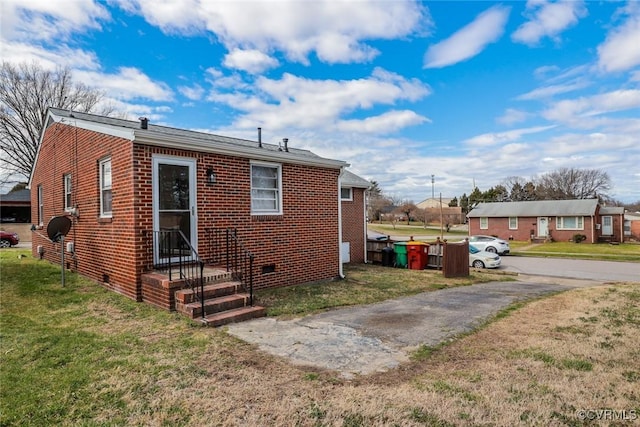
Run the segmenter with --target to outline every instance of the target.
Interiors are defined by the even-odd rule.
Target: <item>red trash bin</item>
[[[413,241],[407,242],[408,262],[408,268],[410,269],[421,270],[427,268],[428,258],[428,251],[429,245],[423,242]]]

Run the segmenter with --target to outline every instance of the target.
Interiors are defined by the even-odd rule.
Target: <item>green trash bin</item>
[[[407,242],[395,242],[394,245],[394,251],[396,255],[395,258],[395,266],[397,267],[406,268],[408,264],[407,261]]]

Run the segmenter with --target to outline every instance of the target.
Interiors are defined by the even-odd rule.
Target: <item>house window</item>
[[[584,226],[583,225],[583,217],[579,216],[574,217],[556,217],[556,228],[559,230],[583,230]]]
[[[72,207],[72,174],[66,174],[63,176],[64,186],[64,207],[65,211],[69,211]]]
[[[111,159],[107,158],[99,162],[100,178],[100,217],[110,217],[112,214],[112,178]]]
[[[516,217],[509,217],[509,229],[513,230],[517,230],[518,228],[518,218]]]
[[[39,225],[43,225],[44,212],[43,199],[43,192],[42,185],[38,185],[37,188],[37,193],[38,215],[38,223]]]
[[[252,214],[282,214],[282,191],[281,166],[277,164],[263,163],[251,163],[251,208]]]
[[[348,201],[353,200],[352,189],[352,188],[348,187],[350,188],[341,188],[341,200],[346,200]]]
[[[488,229],[488,217],[480,217],[480,229]]]

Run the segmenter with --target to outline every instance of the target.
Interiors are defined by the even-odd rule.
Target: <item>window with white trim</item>
[[[281,165],[277,164],[253,162],[251,164],[251,213],[255,215],[274,215],[282,214],[282,192]]]
[[[581,216],[566,216],[564,217],[556,217],[556,229],[561,230],[584,230],[583,217]]]
[[[346,188],[341,188],[341,200],[344,200],[349,201],[353,200],[353,196],[352,189],[351,187],[344,187]]]
[[[479,220],[480,225],[480,229],[488,229],[488,217],[480,217]]]
[[[37,188],[37,192],[38,214],[38,223],[39,225],[43,225],[44,212],[43,197],[43,190],[42,185],[38,185]]]
[[[72,207],[72,174],[66,174],[63,176],[64,188],[64,207],[65,211],[70,211]]]
[[[100,184],[100,217],[112,217],[112,179],[111,158],[100,160],[99,164]]]
[[[513,230],[517,230],[518,228],[518,217],[509,217],[509,229]]]

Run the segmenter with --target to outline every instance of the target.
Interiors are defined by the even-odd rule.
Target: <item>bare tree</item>
[[[407,225],[410,225],[410,221],[412,217],[412,215],[417,209],[416,205],[411,201],[406,200],[402,202],[400,206],[398,206],[398,211],[402,213],[407,219]]]
[[[16,176],[29,177],[34,163],[39,144],[40,135],[45,125],[46,113],[49,107],[61,108],[83,112],[91,112],[98,106],[104,94],[85,85],[73,82],[70,68],[59,68],[54,71],[45,70],[37,63],[23,63],[16,65],[3,61],[0,67],[0,144],[1,164],[5,182],[9,182],[9,177]],[[100,113],[108,116],[114,109],[106,105]]]
[[[609,198],[607,192],[611,187],[611,182],[607,173],[601,170],[595,169],[586,169],[562,168],[555,171],[549,172],[539,177],[536,181],[536,193],[539,199],[553,200],[572,199],[580,199],[597,198],[601,200],[605,200]]]

